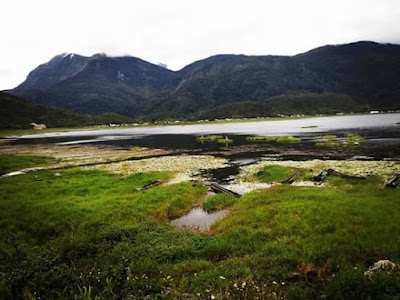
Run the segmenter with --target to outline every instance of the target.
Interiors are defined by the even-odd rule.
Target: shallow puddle
[[[202,231],[208,231],[212,224],[226,216],[229,210],[222,210],[212,213],[208,213],[201,208],[194,208],[186,215],[182,217],[172,221],[171,224],[178,227],[188,227]]]

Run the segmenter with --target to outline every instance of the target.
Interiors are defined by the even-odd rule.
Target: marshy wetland
[[[40,134],[3,139],[0,144],[0,222],[0,293],[4,299],[392,299],[400,296],[400,227],[400,189],[384,187],[400,169],[400,114],[385,114],[315,118],[284,121],[155,127]],[[381,260],[389,260],[396,264],[394,268],[365,275],[369,267]],[[316,181],[315,176],[328,169],[364,179],[329,176],[322,181]],[[214,194],[208,186],[216,183],[241,195]],[[292,185],[281,183],[299,172]],[[20,175],[6,176],[18,170]]]

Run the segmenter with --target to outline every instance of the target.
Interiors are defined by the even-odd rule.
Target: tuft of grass
[[[346,140],[341,144],[345,147],[352,147],[359,146],[365,139],[364,137],[359,134],[353,133],[349,133],[347,134],[346,135]]]
[[[338,139],[336,135],[321,135],[323,136],[318,136],[314,137],[314,139],[319,140],[324,140],[329,142],[333,141],[337,141]]]
[[[313,139],[321,140],[323,140],[316,143],[316,147],[322,148],[343,147],[355,147],[360,145],[365,139],[365,138],[358,134],[354,133],[349,133],[345,135],[345,140],[341,142],[337,137],[336,135],[330,135],[318,136]]]
[[[282,137],[278,137],[276,140],[277,143],[299,143],[303,140],[302,139],[298,137],[288,136],[280,136]]]
[[[228,138],[227,136],[217,135],[211,135],[207,136],[202,136],[197,138],[197,141],[202,143],[205,142],[216,142],[220,144],[229,144],[233,142],[233,140]]]
[[[292,175],[295,171],[295,169],[290,167],[283,166],[277,165],[268,165],[258,172],[253,176],[257,179],[261,181],[271,182],[272,181],[276,182],[278,181],[282,181],[286,179]]]
[[[221,135],[213,135],[203,136],[203,135],[195,139],[199,142],[215,142],[219,140],[225,138]]]
[[[226,137],[224,138],[222,138],[217,140],[217,143],[222,144],[229,144],[233,142],[233,140]]]
[[[44,157],[35,156],[29,155],[24,155],[4,154],[0,154],[0,174],[2,174],[26,168],[42,166],[48,164],[51,159]]]
[[[270,142],[285,143],[299,143],[302,141],[301,138],[297,137],[289,136],[255,136],[251,137],[247,137],[246,140],[250,142],[266,143]]]
[[[252,136],[250,137],[246,137],[246,140],[250,142],[258,142],[262,143],[267,142],[271,142],[276,141],[278,137],[274,136]]]
[[[218,194],[210,197],[204,202],[203,203],[203,209],[208,212],[211,212],[229,207],[236,203],[238,200],[238,198],[225,194]]]

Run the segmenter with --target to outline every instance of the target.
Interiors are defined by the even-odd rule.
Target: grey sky
[[[23,81],[29,72],[40,64],[63,52],[71,52],[89,56],[95,53],[104,52],[111,55],[132,55],[154,63],[164,62],[171,70],[177,70],[194,61],[216,54],[227,53],[257,55],[276,54],[291,55],[303,52],[322,45],[344,43],[362,40],[371,40],[379,42],[400,43],[400,0],[276,0],[272,1],[250,0],[243,1],[227,0],[205,0],[199,1],[185,0],[115,0],[111,1],[93,0],[5,0],[0,3],[0,26],[2,42],[0,48],[0,90],[14,87]]]

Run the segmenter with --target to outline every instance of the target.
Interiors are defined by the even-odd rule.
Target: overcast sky
[[[139,0],[112,0],[108,1],[96,0],[2,0],[0,4],[0,31],[1,35],[0,54],[0,90],[12,88],[20,84],[31,70],[60,53],[69,52],[89,56],[100,52],[112,55],[132,55],[154,63],[163,63],[173,70],[177,70],[196,60],[223,53],[257,55],[277,54],[284,55],[294,55],[322,45],[344,43],[362,40],[370,40],[386,43],[400,43],[400,0],[252,0],[241,1],[229,0]]]

